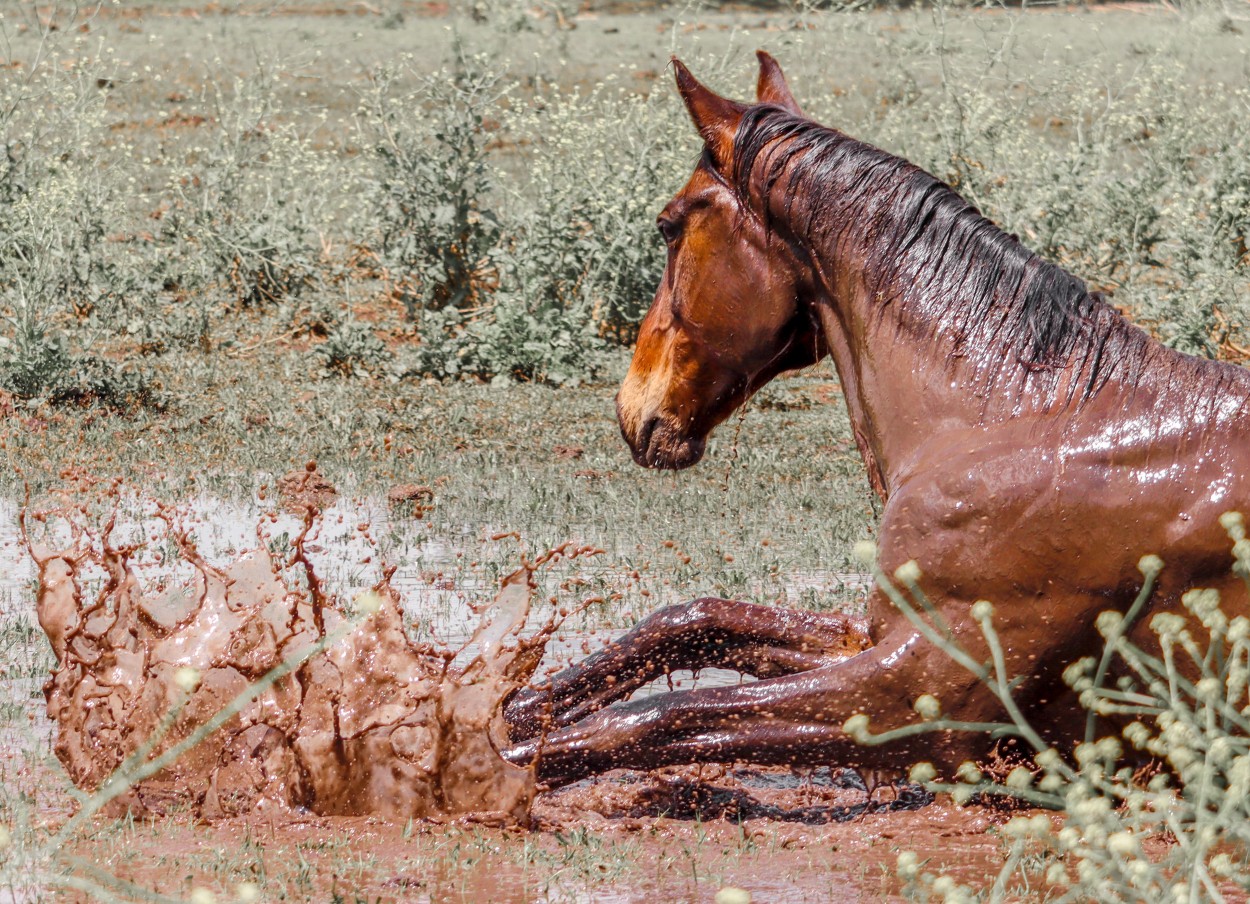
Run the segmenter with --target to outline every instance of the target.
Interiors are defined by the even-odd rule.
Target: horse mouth
[[[693,466],[702,458],[706,446],[705,439],[681,435],[666,419],[657,416],[649,419],[643,423],[635,437],[631,437],[621,421],[621,431],[636,464],[648,468],[666,470],[680,470]]]

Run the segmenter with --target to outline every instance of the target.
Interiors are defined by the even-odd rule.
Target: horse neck
[[[884,330],[868,328],[868,317],[824,299],[816,305],[826,344],[839,376],[856,443],[863,458],[871,486],[884,501],[889,496],[901,467],[912,458],[923,439],[942,427],[972,426],[980,415],[967,400],[956,400],[946,391],[950,376],[933,362],[922,359],[904,360],[889,347],[890,337]],[[885,354],[871,354],[872,347],[884,350]]]
[[[899,224],[813,230],[810,221],[804,230],[789,230],[805,244],[817,274],[814,306],[843,387],[855,435],[875,490],[886,498],[900,468],[912,460],[920,446],[940,431],[967,429],[1044,410],[1053,411],[1077,397],[1083,368],[1030,368],[1017,340],[995,335],[1021,331],[1019,312],[1011,310],[1012,301],[991,306],[985,324],[968,324],[969,312],[946,302],[961,295],[935,278],[931,287],[920,273],[895,281],[901,287],[882,293],[881,261],[893,258],[873,243]],[[1100,315],[1112,310],[1103,305],[1090,330],[1115,328]],[[996,331],[993,323],[1015,324]],[[878,220],[890,214],[872,210]],[[1000,237],[997,226],[982,221]]]

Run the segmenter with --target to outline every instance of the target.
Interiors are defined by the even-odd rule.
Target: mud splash
[[[535,791],[532,770],[507,763],[497,753],[507,742],[500,704],[513,690],[529,681],[562,617],[556,614],[527,639],[520,636],[529,621],[534,569],[555,558],[593,552],[564,546],[508,575],[466,647],[459,650],[413,643],[405,632],[399,597],[389,584],[392,569],[354,605],[327,592],[304,547],[317,531],[318,510],[308,505],[288,557],[278,561],[260,524],[256,545],[222,568],[206,561],[173,512],[157,507],[166,540],[193,577],[145,590],[133,562],[142,545],[114,540],[115,516],[95,534],[83,526],[81,513],[42,513],[23,518],[23,533],[38,570],[37,616],[56,653],[58,666],[45,686],[49,717],[56,726],[54,750],[76,784],[88,792],[98,790],[121,769],[154,760],[184,742],[219,713],[235,710],[218,730],[158,772],[129,788],[112,804],[142,815],[189,807],[204,819],[224,818],[271,808],[328,815],[379,815],[391,818],[443,818],[465,816],[498,823],[527,822]],[[61,548],[31,538],[27,521],[53,524],[72,538]],[[308,660],[256,693],[266,674],[303,656]],[[338,633],[347,635],[312,657],[309,651]]]

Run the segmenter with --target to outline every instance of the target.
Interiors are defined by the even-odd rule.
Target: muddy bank
[[[933,868],[947,863],[962,882],[981,884],[1001,867],[1005,847],[993,829],[1007,815],[978,809],[961,809],[941,801],[917,810],[871,810],[849,821],[815,826],[760,817],[742,821],[686,819],[659,815],[607,816],[591,811],[567,818],[556,812],[572,802],[572,791],[537,796],[533,812],[537,823],[549,831],[520,833],[481,826],[413,824],[362,817],[308,817],[274,822],[249,816],[196,825],[180,819],[141,824],[136,830],[146,851],[175,858],[191,858],[206,847],[236,850],[248,834],[265,838],[265,850],[235,855],[232,866],[265,872],[265,887],[298,887],[300,900],[329,899],[335,888],[350,900],[360,897],[385,902],[494,902],[512,904],[547,902],[710,902],[722,886],[748,889],[755,904],[793,904],[905,900],[895,870],[900,850],[918,850]],[[167,871],[136,863],[125,877],[169,890],[176,878]],[[607,776],[599,783],[641,789],[668,781],[664,776],[622,775]],[[291,879],[301,858],[314,878],[299,886]],[[229,880],[209,885],[229,900],[233,890]],[[846,789],[846,802],[854,800],[854,789]]]
[[[535,790],[531,771],[505,762],[497,753],[507,740],[499,704],[507,695],[530,679],[560,618],[557,613],[526,639],[535,568],[545,560],[587,552],[562,548],[508,576],[464,649],[412,642],[405,630],[399,594],[389,584],[390,568],[372,590],[349,601],[329,592],[306,551],[319,528],[319,499],[305,502],[301,529],[280,556],[262,518],[254,545],[223,566],[207,562],[175,513],[156,507],[170,558],[191,572],[190,580],[141,581],[133,563],[144,545],[114,538],[115,518],[94,531],[76,513],[60,511],[27,516],[27,544],[38,570],[37,614],[58,661],[45,689],[56,754],[75,783],[87,791],[136,783],[118,795],[114,808],[157,814],[187,806],[208,819],[272,809],[332,815],[377,815],[389,818],[435,818],[468,814],[504,822],[526,821]],[[216,718],[221,728],[183,751]],[[58,547],[48,537],[69,535],[70,541]]]
[[[287,538],[290,516],[260,520],[252,547],[210,562],[177,512],[156,506],[149,513],[162,526],[138,539],[109,520],[94,528],[79,510],[26,514],[23,534],[40,579],[36,610],[58,660],[45,689],[55,751],[77,786],[114,795],[111,812],[163,817],[142,822],[145,855],[118,874],[162,890],[174,875],[156,865],[263,828],[271,852],[293,847],[318,864],[308,894],[348,887],[378,900],[421,901],[706,900],[726,884],[751,890],[757,901],[850,901],[899,895],[895,864],[902,849],[958,865],[952,874],[974,883],[1001,866],[1002,843],[990,829],[1010,814],[940,803],[915,786],[868,788],[853,770],[712,765],[613,773],[540,794],[530,770],[507,763],[497,753],[507,741],[500,703],[532,678],[563,616],[532,619],[535,570],[551,560],[595,551],[563,547],[509,574],[466,645],[413,643],[387,566],[371,591],[354,598],[330,591],[308,553],[317,543],[326,496],[286,492],[281,506],[297,512],[301,530]],[[222,725],[193,748],[172,757],[216,718]],[[307,848],[316,838],[334,840],[321,855]],[[261,872],[279,876],[281,856]],[[509,832],[518,823],[540,832]]]

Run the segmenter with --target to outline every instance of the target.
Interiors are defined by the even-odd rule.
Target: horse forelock
[[[1001,359],[1005,350],[1027,371],[1055,369],[1067,364],[1076,348],[1097,346],[1097,359],[1084,356],[1083,367],[1110,368],[1135,345],[1095,335],[1102,329],[1120,333],[1118,315],[1078,278],[1043,259],[991,222],[947,184],[903,159],[774,106],[760,105],[748,109],[736,133],[730,183],[745,206],[753,190],[765,199],[765,216],[778,209],[776,191],[786,192],[779,206],[790,227],[826,265],[850,249],[862,263],[865,288],[877,299],[880,317],[894,304],[917,326],[948,337],[961,356]],[[1100,385],[1099,373],[1089,373],[1084,395]]]

